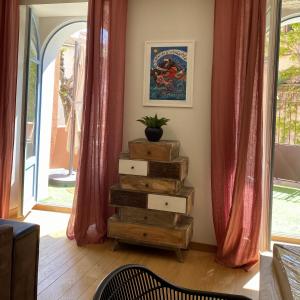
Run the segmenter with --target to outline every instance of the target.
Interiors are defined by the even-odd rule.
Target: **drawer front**
[[[133,160],[125,159],[119,159],[119,174],[138,175],[143,176],[147,176],[148,170],[148,162],[146,161]]]
[[[118,214],[120,221],[124,222],[144,224],[160,226],[167,227],[171,228],[176,226],[176,225],[181,219],[181,215],[171,212],[157,211],[146,209],[137,208],[129,207],[118,207]]]
[[[179,191],[182,186],[182,182],[177,180],[168,179],[160,178],[153,178],[142,176],[125,175],[121,175],[120,178],[120,184],[123,189],[134,190],[139,191],[150,192],[173,193],[175,193]]]
[[[179,156],[179,142],[174,141],[164,142],[164,141],[153,143],[142,140],[138,140],[129,142],[129,153],[130,159],[141,159],[150,160],[167,161],[171,161]]]
[[[179,158],[174,160],[170,162],[150,161],[149,160],[149,164],[148,169],[149,167],[148,175],[151,177],[156,177],[165,178],[176,179],[181,181],[185,179],[187,177],[188,171],[188,159],[185,157],[181,157]]]
[[[165,211],[180,213],[185,214],[187,210],[186,209],[186,198],[182,197],[170,196],[165,195],[149,194],[148,197],[148,209],[158,210]]]
[[[155,226],[122,222],[116,218],[113,217],[109,219],[108,226],[108,236],[114,238],[127,241],[136,243],[160,246],[179,248],[187,248],[188,244],[190,240],[192,229],[192,224],[189,224],[180,228],[166,228]]]
[[[111,188],[110,193],[110,204],[114,206],[125,206],[143,208],[147,208],[147,194],[143,193],[126,191],[127,190],[123,190],[116,188]]]

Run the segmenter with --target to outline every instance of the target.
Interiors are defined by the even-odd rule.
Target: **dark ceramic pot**
[[[146,127],[145,132],[146,138],[147,136],[148,141],[154,142],[158,142],[162,136],[163,134],[163,129],[161,128],[156,128]]]

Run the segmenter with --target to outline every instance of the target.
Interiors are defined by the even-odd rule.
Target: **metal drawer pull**
[[[147,155],[151,155],[151,151],[147,151]]]
[[[134,166],[131,166],[131,169],[134,169]]]
[[[168,202],[165,202],[165,206],[168,206]]]
[[[149,186],[148,182],[147,184],[146,182],[145,187],[148,188]]]
[[[149,218],[146,216],[144,216],[144,220],[147,220]]]
[[[147,233],[143,233],[143,236],[146,237],[147,235]]]

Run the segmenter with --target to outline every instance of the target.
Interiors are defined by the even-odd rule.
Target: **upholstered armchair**
[[[38,266],[39,244],[39,227],[38,225],[8,220],[0,219],[0,300],[33,300],[37,298],[37,284]]]

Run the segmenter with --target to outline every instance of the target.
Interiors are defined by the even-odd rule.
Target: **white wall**
[[[215,239],[212,219],[211,196],[210,167],[210,101],[212,54],[214,1],[208,0],[129,0],[127,27],[126,68],[125,96],[124,131],[124,150],[128,149],[127,143],[130,140],[144,136],[144,127],[135,120],[143,116],[156,113],[160,116],[164,116],[171,119],[168,126],[164,128],[164,139],[175,139],[181,141],[181,154],[189,157],[190,161],[189,175],[186,184],[195,187],[194,224],[194,232],[193,241],[210,244],[215,244]],[[178,108],[142,107],[144,59],[144,44],[147,40],[158,41],[163,40],[195,40],[194,83],[194,89],[193,108]]]

